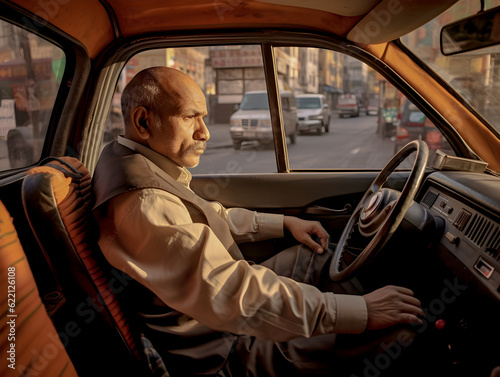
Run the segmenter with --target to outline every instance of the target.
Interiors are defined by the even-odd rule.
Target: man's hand
[[[329,235],[319,222],[303,220],[296,217],[285,216],[283,222],[285,228],[293,235],[296,240],[312,249],[314,251],[320,254],[326,249],[328,248]],[[320,243],[316,242],[312,237],[315,236],[319,239]]]
[[[398,324],[411,324],[416,323],[421,324],[422,322],[418,315],[424,316],[424,313],[420,306],[420,301],[414,297],[413,292],[409,289],[396,286],[386,286],[363,296],[366,302],[368,313],[368,318],[367,329],[372,330],[377,330],[389,327]]]

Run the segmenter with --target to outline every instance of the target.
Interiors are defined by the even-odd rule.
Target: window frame
[[[63,155],[68,154],[68,147],[75,138],[75,130],[73,126],[77,117],[77,113],[81,108],[73,104],[80,101],[81,97],[84,92],[91,66],[90,59],[83,45],[72,37],[51,25],[44,22],[38,22],[39,18],[14,4],[3,4],[0,20],[22,29],[50,43],[63,51],[66,61],[65,67],[54,103],[44,139],[40,157],[36,163],[51,155]],[[1,171],[0,178],[7,176],[19,171],[26,170],[31,166]]]

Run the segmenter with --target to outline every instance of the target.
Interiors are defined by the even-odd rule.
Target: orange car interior
[[[62,338],[68,340],[69,352],[94,352],[94,350],[79,350],[81,342],[71,342],[73,334],[80,336],[80,325],[82,334],[85,327],[103,326],[98,332],[109,342],[106,350],[101,350],[102,354],[95,356],[107,360],[112,353],[128,356],[116,358],[123,364],[118,366],[114,363],[99,364],[109,368],[109,373],[116,373],[117,369],[125,371],[136,370],[139,376],[147,370],[147,363],[159,362],[146,357],[141,346],[140,330],[131,328],[131,316],[126,315],[118,297],[120,293],[125,291],[131,278],[112,268],[103,257],[93,236],[90,231],[94,225],[91,212],[92,204],[91,178],[88,171],[79,160],[69,157],[46,159],[44,164],[29,170],[23,182],[22,195],[26,216],[47,260],[47,264],[53,266],[60,288],[51,295],[58,296],[60,305],[52,311],[63,311],[72,313],[73,323],[67,321]],[[98,338],[94,342],[98,350]]]
[[[1,376],[28,375],[70,377],[78,376],[53,324],[45,310],[29,264],[19,239],[11,217],[4,204],[0,201],[0,289],[4,293],[0,301],[0,310],[5,321],[0,328],[0,335],[5,341],[0,349],[3,357],[0,372]]]

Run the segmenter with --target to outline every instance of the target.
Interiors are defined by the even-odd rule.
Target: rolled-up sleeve
[[[170,307],[215,330],[251,335],[276,341],[285,341],[296,337],[330,333],[361,333],[366,325],[366,305],[362,297],[351,297],[320,292],[317,288],[275,274],[272,270],[260,265],[251,265],[243,260],[234,260],[210,228],[203,223],[193,223],[188,211],[180,199],[161,190],[147,189],[121,195],[110,202],[106,216],[101,218],[97,216],[101,229],[99,243],[103,252],[112,265],[126,272],[153,292]],[[263,232],[268,236],[282,234],[282,218],[278,215],[267,216],[249,212],[238,215],[253,217],[250,234],[254,235]],[[244,233],[238,216],[234,219],[230,209],[228,216],[234,223],[234,229]]]

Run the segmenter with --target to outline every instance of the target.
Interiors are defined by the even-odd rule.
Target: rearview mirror
[[[440,37],[441,51],[443,55],[447,56],[479,49],[496,45],[500,43],[500,7],[495,8],[487,11],[481,12],[477,14],[447,25],[442,28]]]

